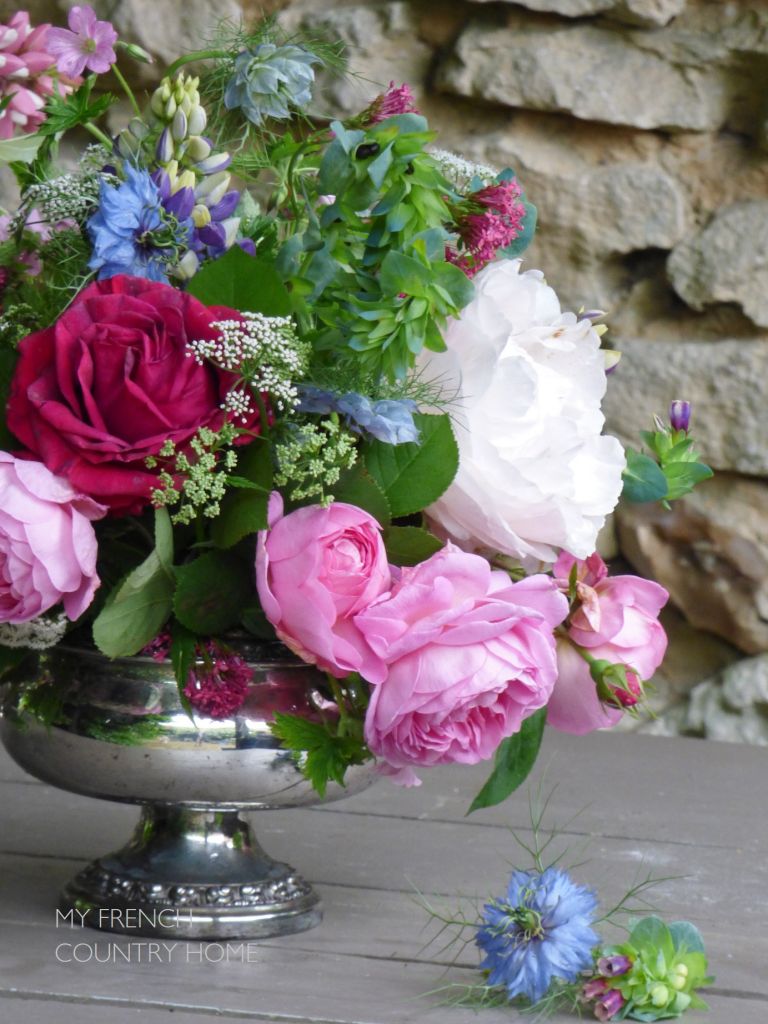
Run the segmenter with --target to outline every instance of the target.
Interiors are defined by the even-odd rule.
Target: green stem
[[[122,73],[119,69],[117,63],[113,63],[111,70],[120,84],[130,103],[136,115],[140,118],[142,112],[134,94],[129,84]]]
[[[84,125],[85,129],[93,136],[97,139],[111,151],[113,146],[113,140],[104,132],[91,122],[86,122]]]
[[[211,49],[192,52],[180,57],[170,65],[166,72],[166,77],[171,78],[183,66],[189,63],[201,60],[214,59],[225,59],[231,56],[228,50]]]
[[[331,673],[325,673],[335,701],[339,709],[340,718],[339,727],[339,734],[343,736],[346,724],[350,717],[347,709],[346,702],[343,691],[338,680]]]

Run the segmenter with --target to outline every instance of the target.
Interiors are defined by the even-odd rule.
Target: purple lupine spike
[[[226,193],[219,202],[209,208],[211,219],[216,222],[223,220],[233,214],[238,204],[240,198],[240,194],[236,189]]]
[[[243,238],[238,240],[236,244],[245,252],[249,255],[256,257],[256,247],[254,241],[249,238]]]
[[[197,236],[202,243],[215,249],[216,248],[224,247],[226,243],[226,230],[218,223],[212,222],[197,230]]]
[[[180,220],[185,220],[191,216],[195,203],[194,189],[187,187],[178,190],[170,196],[167,200],[163,200],[163,206],[168,212],[172,213]]]
[[[213,174],[224,170],[230,165],[232,157],[229,153],[223,152],[210,155],[204,160],[197,163],[195,167],[198,172],[204,175]]]
[[[685,400],[675,400],[670,403],[669,414],[670,424],[674,430],[687,432],[690,426],[691,412],[692,407],[690,402]]]
[[[160,198],[163,203],[171,196],[171,185],[168,173],[162,169],[155,169],[150,176],[158,191]]]
[[[162,164],[166,164],[173,158],[174,148],[174,141],[170,129],[164,128],[157,141],[155,149],[155,154],[158,161]]]

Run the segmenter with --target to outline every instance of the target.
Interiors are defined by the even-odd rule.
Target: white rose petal
[[[583,559],[594,551],[598,532],[620,496],[625,457],[618,439],[600,435],[605,420],[599,407],[607,385],[599,337],[588,320],[579,321],[572,313],[561,313],[560,302],[539,271],[520,272],[520,260],[495,262],[476,275],[476,297],[445,330],[446,353],[425,353],[418,364],[421,376],[438,380],[447,396],[457,395],[451,407],[460,456],[459,472],[448,490],[427,511],[431,519],[456,542],[469,549],[488,549],[517,558],[528,568],[555,560],[561,548]]]

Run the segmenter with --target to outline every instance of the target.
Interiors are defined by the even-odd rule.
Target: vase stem
[[[131,840],[121,850],[92,862],[65,887],[59,904],[63,913],[76,915],[75,922],[95,928],[134,935],[183,939],[262,938],[300,931],[319,923],[321,912],[317,895],[289,865],[273,861],[257,843],[250,825],[237,810],[216,808],[198,809],[180,805],[146,804]]]

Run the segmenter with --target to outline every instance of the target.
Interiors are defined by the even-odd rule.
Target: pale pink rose
[[[99,581],[96,571],[97,543],[92,521],[104,517],[106,509],[91,499],[76,492],[64,479],[54,476],[42,463],[17,459],[8,453],[0,450],[0,622],[25,623],[62,601],[66,615],[72,620],[77,619],[90,604]]]
[[[577,565],[577,594],[580,604],[570,620],[568,635],[575,644],[587,650],[593,658],[627,666],[627,678],[632,694],[617,689],[616,700],[628,706],[642,695],[642,681],[651,677],[663,659],[668,639],[657,618],[669,595],[660,584],[630,575],[609,577],[604,561],[597,553],[582,562],[564,551],[554,565],[554,576],[563,590],[567,590],[572,566]],[[558,678],[548,709],[548,723],[559,730],[579,734],[615,724],[622,715],[621,709],[607,706],[600,701],[587,663],[567,639],[561,637],[558,641]]]
[[[272,493],[269,510],[269,530],[259,533],[256,562],[257,587],[263,610],[282,641],[303,659],[341,678],[355,671],[367,679],[381,677],[383,666],[354,622],[354,617],[390,588],[391,576],[379,524],[365,511],[345,503],[333,503],[326,508],[316,505],[300,508],[283,517],[283,501],[278,492]]]
[[[390,594],[355,617],[355,623],[387,668],[386,677],[374,687],[366,717],[365,736],[370,750],[384,762],[385,772],[405,786],[419,783],[410,766],[456,763],[472,764],[491,757],[501,741],[519,730],[524,719],[548,702],[557,674],[553,630],[567,615],[567,602],[549,576],[537,575],[513,584],[506,573],[492,570],[486,560],[450,544],[417,567],[405,568]]]

